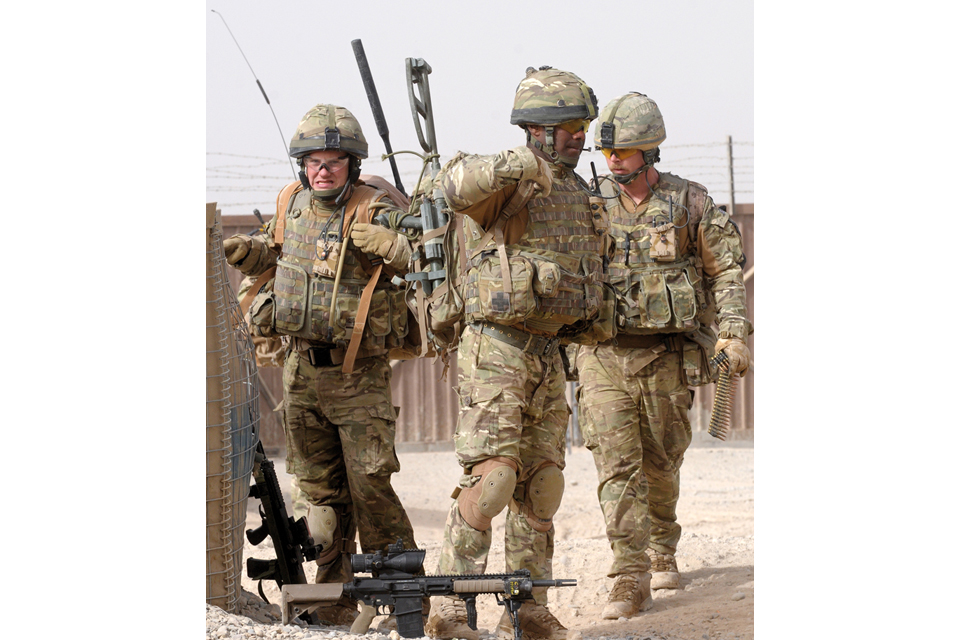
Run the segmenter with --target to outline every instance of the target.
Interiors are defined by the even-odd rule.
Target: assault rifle
[[[260,500],[259,511],[262,520],[260,528],[246,530],[246,538],[256,547],[269,535],[272,539],[277,559],[267,560],[248,557],[246,565],[248,578],[258,581],[258,591],[263,600],[268,602],[262,588],[262,579],[274,580],[281,589],[288,585],[305,584],[306,580],[302,565],[305,560],[315,560],[323,549],[321,545],[314,545],[304,517],[294,521],[293,517],[288,516],[273,463],[266,457],[262,443],[258,441],[254,461],[253,473],[255,484],[250,487],[249,496]],[[314,622],[311,617],[305,620],[309,624]]]
[[[294,618],[314,610],[323,603],[336,601],[343,595],[363,603],[363,610],[350,629],[353,634],[365,634],[374,615],[390,613],[396,617],[398,635],[408,638],[418,638],[424,635],[422,601],[424,597],[453,595],[462,599],[466,606],[468,627],[477,630],[476,596],[485,593],[495,594],[497,603],[505,607],[513,625],[515,640],[521,640],[522,632],[517,614],[523,602],[533,600],[533,588],[576,586],[576,579],[532,580],[528,569],[506,574],[448,575],[434,576],[414,575],[421,571],[426,551],[416,549],[404,550],[400,539],[396,544],[387,546],[387,553],[351,554],[351,567],[355,573],[369,573],[374,577],[358,578],[344,584],[285,585],[282,589],[282,623],[287,624]]]

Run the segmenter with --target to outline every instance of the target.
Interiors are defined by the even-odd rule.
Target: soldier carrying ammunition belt
[[[605,620],[631,616],[652,606],[651,589],[677,589],[680,578],[675,556],[682,527],[676,522],[680,466],[692,436],[687,413],[693,400],[690,388],[714,381],[709,361],[715,352],[726,351],[734,371],[746,373],[751,358],[744,340],[753,329],[746,316],[746,300],[741,268],[743,261],[741,235],[727,213],[717,208],[703,186],[654,169],[666,131],[656,102],[634,91],[614,99],[604,108],[595,127],[595,144],[604,152],[612,175],[603,176],[599,188],[605,200],[616,249],[607,269],[614,296],[615,336],[594,346],[574,345],[567,350],[574,380],[579,370],[578,402],[584,443],[593,453],[599,477],[598,495],[614,557],[608,576],[616,579],[602,615]],[[712,330],[714,319],[719,323],[719,340]]]

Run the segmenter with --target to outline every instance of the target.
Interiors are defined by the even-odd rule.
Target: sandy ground
[[[556,530],[554,577],[577,579],[577,587],[550,590],[551,609],[566,627],[579,630],[584,638],[714,639],[746,639],[754,637],[754,452],[752,448],[696,447],[688,450],[682,471],[682,491],[678,514],[683,530],[677,558],[682,577],[680,589],[654,591],[654,608],[628,620],[605,621],[599,617],[613,581],[605,575],[612,560],[596,495],[596,473],[590,452],[579,446],[567,454],[566,487],[561,508],[555,518]],[[399,454],[402,472],[394,476],[394,485],[413,523],[419,545],[427,551],[425,566],[427,573],[435,573],[450,493],[460,473],[453,451]],[[347,628],[296,630],[276,624],[266,607],[257,607],[253,598],[245,595],[245,616],[230,616],[208,605],[207,638],[284,637],[347,637]],[[478,598],[478,627],[494,632],[502,611],[491,595]],[[493,544],[487,572],[503,572],[503,514],[494,520]],[[271,558],[273,550],[266,542],[255,548],[247,543],[244,556]],[[290,485],[283,460],[275,460],[281,486],[287,491]],[[248,528],[259,525],[255,500],[249,501]],[[275,583],[263,583],[265,593],[271,602],[280,602]],[[256,584],[243,576],[243,590],[256,594]],[[315,572],[311,562],[304,567],[309,580]]]

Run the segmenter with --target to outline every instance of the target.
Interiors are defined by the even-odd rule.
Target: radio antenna
[[[210,10],[214,13],[220,16],[228,32],[235,43],[243,58],[254,77],[257,85],[261,92],[272,114],[279,131],[286,155],[287,155],[295,179],[297,179],[297,173],[289,156],[286,152],[286,142],[272,106],[266,93],[240,46],[229,27],[224,17],[220,13],[215,10]]]

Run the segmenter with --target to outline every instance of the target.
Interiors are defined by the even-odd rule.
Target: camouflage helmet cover
[[[611,100],[603,109],[594,132],[594,143],[599,148],[637,148],[644,151],[655,149],[666,139],[666,133],[662,115],[656,103],[645,95],[637,92],[632,92]]]
[[[302,118],[290,143],[289,156],[296,158],[300,158],[314,151],[329,149],[340,149],[361,159],[368,158],[368,146],[359,123],[350,111],[345,108],[328,104],[318,104],[309,110]]]
[[[510,123],[523,126],[527,124],[550,125],[580,119],[594,120],[597,116],[597,99],[592,89],[575,74],[544,66],[539,69],[527,68],[525,77],[517,87]]]

